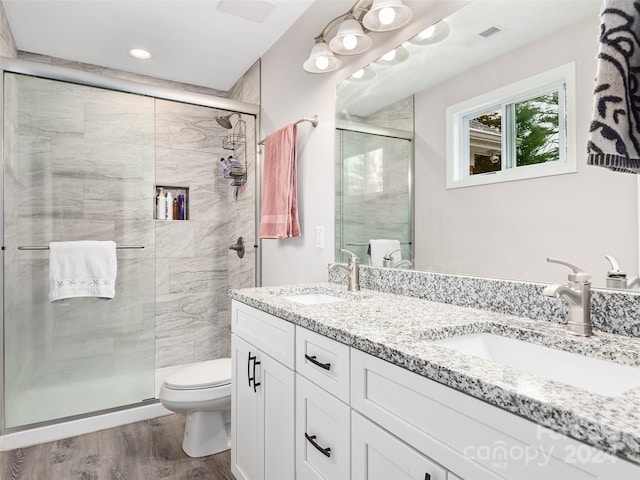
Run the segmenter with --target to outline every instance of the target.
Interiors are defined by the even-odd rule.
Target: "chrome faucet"
[[[340,249],[340,251],[349,254],[350,256],[347,264],[341,263],[331,263],[327,266],[329,271],[336,269],[341,269],[348,273],[348,291],[360,291],[359,276],[359,260],[357,256],[353,252],[344,249]]]
[[[395,264],[393,262],[393,254],[402,250],[399,248],[389,252],[383,256],[383,267],[388,268],[396,268],[407,265],[405,266],[411,267],[411,262],[408,260],[402,260]]]
[[[592,336],[592,328],[590,314],[590,275],[579,268],[567,262],[552,258],[547,258],[547,262],[560,264],[571,268],[573,272],[568,275],[568,285],[550,285],[544,288],[543,295],[551,297],[562,298],[567,301],[568,307],[568,314],[567,333],[580,336]]]
[[[607,271],[606,284],[607,288],[615,288],[624,289],[628,287],[627,283],[627,277],[625,272],[621,270],[620,266],[616,258],[611,255],[605,255],[605,257],[611,265],[611,270]]]

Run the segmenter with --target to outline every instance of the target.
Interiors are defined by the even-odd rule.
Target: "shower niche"
[[[154,218],[157,220],[189,220],[189,187],[162,185],[156,185],[154,200],[155,204],[154,211]]]

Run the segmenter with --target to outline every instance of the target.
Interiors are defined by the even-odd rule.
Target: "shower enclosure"
[[[154,347],[155,245],[153,220],[147,213],[154,189],[154,104],[151,98],[6,72],[4,79],[4,262],[5,428],[11,428],[139,402],[154,397]],[[109,301],[92,298],[77,299],[65,306],[48,303],[48,251],[28,248],[48,245],[50,241],[77,240],[114,240],[117,245],[141,245],[141,249],[117,250],[118,270],[115,300]]]
[[[412,204],[413,148],[410,136],[404,138],[387,134],[341,129],[336,131],[336,217],[335,240],[336,248],[350,250],[358,256],[362,264],[368,264],[368,247],[370,239],[391,239],[400,240],[402,259],[413,261],[412,239],[413,235]],[[337,260],[345,260],[344,254],[336,251]]]
[[[215,117],[230,112],[190,101],[186,102],[4,71],[3,82],[3,250],[4,254],[2,424],[0,434],[152,401],[156,398],[155,370],[229,355],[228,296],[231,269],[251,274],[245,263],[236,267],[228,249],[229,239],[238,236],[234,214],[246,225],[253,217],[253,179],[255,150],[250,141],[231,153],[250,161],[247,183],[239,195],[219,170],[219,159],[226,154],[221,142],[229,132],[215,123]],[[114,240],[118,246],[116,295],[114,299],[79,298],[62,305],[48,302],[48,243],[71,240]],[[155,220],[155,198],[160,184],[189,191],[188,219],[184,221]],[[248,140],[255,140],[255,116],[236,114],[246,120]],[[253,243],[253,226],[244,238]],[[232,286],[253,286],[252,275],[245,284]]]

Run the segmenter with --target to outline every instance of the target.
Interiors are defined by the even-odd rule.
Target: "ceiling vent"
[[[276,5],[275,0],[222,0],[218,5],[217,10],[257,23],[263,23],[269,14],[275,9]]]
[[[478,35],[484,38],[488,38],[501,32],[502,30],[496,26],[492,26],[481,32]]]

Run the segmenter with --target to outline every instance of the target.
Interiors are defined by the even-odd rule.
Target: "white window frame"
[[[513,83],[448,107],[446,111],[447,133],[447,151],[446,188],[449,189],[571,173],[577,172],[575,141],[576,134],[575,129],[575,61]],[[503,110],[502,123],[502,133],[506,132],[505,128],[505,106],[538,96],[560,88],[565,88],[563,116],[563,98],[559,99],[560,158],[556,161],[524,166],[505,168],[507,160],[506,148],[514,140],[502,135],[502,156],[503,168],[499,171],[473,175],[469,174],[469,119],[493,108]]]

